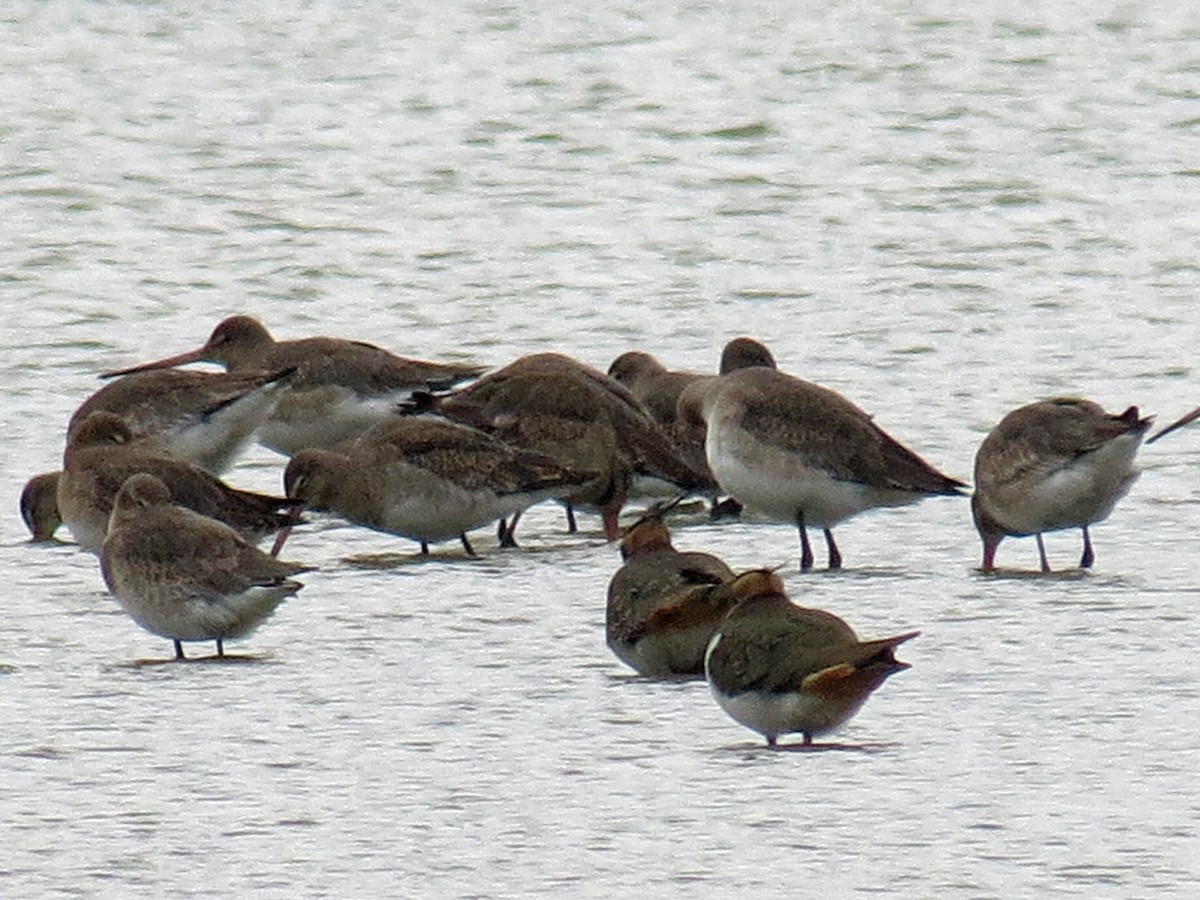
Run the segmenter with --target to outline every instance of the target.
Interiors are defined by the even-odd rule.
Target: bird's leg
[[[288,525],[282,528],[278,531],[274,542],[270,551],[270,556],[277,557],[289,536],[292,526]]]
[[[1084,569],[1092,567],[1094,560],[1094,551],[1091,542],[1088,526],[1084,525],[1082,528],[1084,543],[1083,552],[1080,563],[1080,567]]]
[[[602,522],[607,541],[618,541],[621,537],[618,515],[618,511],[607,510],[602,513]]]
[[[420,544],[421,556],[428,556],[430,551],[429,550],[428,542],[424,540],[420,540]]]
[[[565,504],[565,511],[568,524],[568,534],[576,534],[578,530],[574,512],[573,506],[568,500]]]
[[[173,639],[176,660],[182,660],[186,659],[183,649],[181,641],[177,639]]]
[[[824,532],[828,553],[828,569],[833,570],[840,569],[842,564],[841,554],[836,544],[832,531],[826,527]]]
[[[991,572],[995,570],[995,556],[1001,539],[1001,535],[986,534],[982,535],[983,547],[982,571]]]
[[[812,735],[808,732],[803,732],[802,737],[802,745],[806,747],[812,747]]]
[[[499,546],[503,548],[517,548],[518,545],[515,539],[515,529],[521,517],[521,512],[519,511],[512,516],[511,522],[506,524],[505,520],[501,519],[498,526],[498,532]]]
[[[1047,558],[1042,533],[1036,534],[1036,541],[1039,552],[1041,568],[1042,573],[1050,573],[1051,570]]]
[[[801,544],[801,571],[807,571],[812,568],[814,560],[812,549],[807,534],[805,525],[803,512],[802,511],[797,514],[796,522],[799,533]]]
[[[767,735],[767,744],[770,749],[777,749],[777,735]]]
[[[473,558],[477,556],[468,539],[465,532],[460,534],[461,542],[468,556]]]
[[[224,657],[223,638],[217,638],[216,641],[217,657]]]

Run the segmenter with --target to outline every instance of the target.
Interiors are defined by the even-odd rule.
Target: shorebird
[[[128,477],[114,499],[111,525],[100,552],[101,571],[106,585],[125,611],[146,631],[173,640],[176,659],[185,659],[182,642],[216,640],[217,656],[224,656],[224,641],[246,636],[274,612],[277,606],[303,586],[292,577],[314,567],[281,561],[256,549],[226,524],[173,504],[167,484],[152,475],[141,473]]]
[[[797,606],[786,595],[782,580],[771,570],[751,570],[736,577],[728,586],[737,603],[719,625],[708,646],[705,657],[705,673],[712,692],[720,707],[737,722],[765,736],[769,747],[775,748],[780,734],[801,732],[804,745],[811,745],[813,737],[834,730],[855,715],[867,698],[891,675],[910,667],[894,657],[895,647],[920,634],[915,631],[888,638],[862,642],[843,620],[829,612]]]
[[[293,506],[287,498],[264,495],[230,487],[208,471],[192,463],[156,452],[134,440],[124,420],[115,414],[103,411],[94,413],[77,426],[64,454],[64,468],[57,485],[56,497],[59,514],[79,545],[86,550],[98,553],[107,531],[114,497],[129,476],[142,471],[165,481],[176,503],[229,524],[250,540],[259,540],[297,521],[295,514],[280,511]]]
[[[59,513],[56,492],[61,473],[56,471],[36,475],[27,482],[21,494],[20,507],[22,518],[31,533],[33,542],[47,542],[53,540],[56,531],[63,522]]]
[[[606,641],[611,650],[622,661],[644,676],[704,675],[704,653],[718,623],[735,600],[724,587],[735,575],[719,558],[703,552],[682,552],[674,548],[664,517],[665,510],[653,510],[625,530],[620,546],[624,563],[609,582],[606,611]]]
[[[685,463],[703,477],[705,484],[703,492],[712,496],[712,519],[728,514],[739,515],[741,507],[734,500],[718,501],[719,489],[705,459],[702,442],[683,443],[677,438],[676,421],[679,397],[682,393],[696,383],[711,380],[716,377],[691,372],[668,370],[653,355],[640,351],[629,351],[619,356],[609,365],[608,376],[629,390],[644,406],[671,441]],[[653,492],[656,485],[641,486],[641,493]],[[634,485],[633,492],[638,492],[639,485]],[[644,479],[652,483],[655,479]]]
[[[567,495],[569,525],[574,532],[573,506],[589,505],[599,508],[608,540],[618,539],[617,517],[628,496],[634,474],[653,476],[687,491],[702,490],[708,482],[683,461],[669,439],[640,402],[622,386],[598,371],[561,354],[542,353],[522,358],[445,397],[427,399],[418,407],[490,432],[513,445],[547,455],[571,471],[592,473],[592,477]],[[502,543],[511,543],[516,524],[512,522],[501,536]]]
[[[742,505],[737,498],[728,497],[721,501],[719,486],[704,454],[704,428],[686,428],[679,425],[679,410],[688,408],[691,396],[699,396],[717,377],[704,374],[670,371],[647,353],[634,351],[618,357],[607,370],[609,375],[623,384],[644,403],[673,441],[680,456],[709,482],[708,491],[713,497],[712,517],[739,516],[742,512]],[[735,337],[721,351],[719,374],[727,374],[739,368],[775,368],[775,359],[765,345],[749,337]]]
[[[607,375],[624,386],[643,403],[657,422],[670,436],[675,433],[680,397],[691,385],[711,382],[715,376],[667,369],[651,354],[640,351],[630,351],[618,356],[610,365]],[[730,340],[723,349],[719,367],[721,375],[738,369],[757,367],[776,368],[775,361],[769,350],[761,343],[751,338],[743,337]],[[701,471],[707,471],[707,464],[703,462],[703,449],[701,440],[698,454],[688,455],[685,451],[685,458]]]
[[[842,560],[831,529],[841,521],[871,508],[909,504],[930,496],[959,494],[963,483],[941,473],[885,433],[867,414],[838,393],[769,368],[754,367],[734,370],[713,381],[688,388],[680,399],[680,429],[703,434],[707,461],[722,490],[772,518],[796,524],[800,533],[802,570],[811,569],[814,560],[806,529],[810,526],[822,527],[825,535],[830,569],[839,569]]]
[[[131,373],[108,383],[88,398],[73,414],[68,425],[68,442],[73,431],[94,412],[106,410],[123,418],[135,438],[154,440],[163,453],[193,462],[217,474],[227,469],[253,438],[256,430],[273,411],[278,399],[287,389],[294,367],[268,373],[252,371],[221,373],[168,368]]]
[[[543,455],[515,448],[480,430],[432,416],[399,416],[379,425],[339,451],[303,450],[290,459],[283,478],[287,495],[308,510],[334,512],[359,525],[419,541],[425,555],[430,542],[459,538],[469,556],[475,554],[465,532],[522,510],[535,503],[569,493],[593,474],[567,469]]]
[[[651,354],[641,351],[629,351],[617,357],[610,365],[607,373],[609,377],[621,384],[643,404],[660,426],[669,432],[674,425],[679,394],[691,383],[709,376],[691,372],[668,370]]]
[[[395,404],[417,390],[443,390],[482,373],[478,366],[429,362],[403,358],[368,343],[328,337],[275,341],[259,320],[241,314],[221,321],[201,348],[161,360],[109,373],[109,376],[178,366],[199,361],[218,363],[229,372],[294,370],[288,390],[257,434],[261,444],[289,456],[304,448],[329,449],[362,433],[391,413]]]
[[[1035,535],[1043,573],[1050,571],[1042,536],[1044,532],[1081,527],[1084,545],[1080,568],[1089,568],[1095,560],[1088,526],[1106,519],[1140,474],[1132,462],[1154,417],[1141,418],[1135,405],[1118,415],[1108,414],[1095,402],[1074,398],[1056,398],[1032,403],[1009,412],[982,442],[975,459],[975,489],[971,503],[974,520],[983,544],[983,571],[993,571],[996,550],[1003,537]]]

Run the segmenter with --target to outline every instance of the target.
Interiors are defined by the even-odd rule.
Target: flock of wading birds
[[[617,520],[636,478],[663,481],[678,493],[712,497],[714,517],[750,509],[798,527],[804,571],[815,564],[807,528],[822,528],[831,569],[842,566],[832,527],[862,511],[964,492],[965,484],[940,472],[884,432],[870,416],[838,393],[780,372],[766,346],[742,337],[725,346],[717,376],[668,371],[646,352],[626,352],[604,373],[557,353],[531,354],[488,374],[479,367],[404,359],[371,344],[326,337],[276,341],[256,319],[240,315],[220,322],[202,348],[103,376],[116,377],[84,402],[69,421],[62,471],[35,476],[23,491],[20,510],[36,541],[50,540],[63,523],[83,549],[98,554],[104,582],[137,624],[174,642],[176,658],[184,659],[182,642],[214,640],[220,657],[226,640],[246,636],[302,585],[294,577],[313,568],[277,558],[289,531],[306,510],[331,512],[361,526],[429,543],[456,539],[474,556],[466,532],[496,522],[500,546],[514,547],[522,510],[550,498],[564,504],[572,532],[576,506],[599,510],[608,540],[620,540],[623,563],[608,585],[607,643],[620,659],[645,676],[704,675],[723,710],[775,746],[780,734],[802,733],[804,746],[847,720],[888,676],[905,668],[894,650],[918,632],[865,642],[837,615],[793,604],[772,568],[735,573],[713,555],[675,550],[664,519],[674,503],[656,505],[622,533]],[[983,544],[983,570],[991,570],[1003,537],[1036,535],[1042,571],[1049,571],[1042,533],[1081,527],[1084,569],[1094,562],[1088,525],[1105,519],[1138,475],[1132,461],[1152,422],[1132,407],[1114,416],[1088,400],[1056,397],[1013,410],[987,435],[976,455],[971,509]],[[217,478],[252,439],[288,456],[282,497],[237,490]],[[221,365],[224,373],[177,368],[199,360]],[[1149,440],[1199,418],[1197,408]],[[255,544],[275,535],[270,554]]]

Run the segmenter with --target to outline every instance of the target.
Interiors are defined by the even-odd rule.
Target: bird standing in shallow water
[[[616,656],[639,673],[646,676],[703,675],[704,652],[717,625],[734,601],[724,586],[734,574],[721,560],[707,553],[676,551],[663,517],[665,510],[653,510],[629,527],[620,541],[624,563],[609,582],[606,610],[606,641]]]
[[[549,456],[569,470],[591,472],[591,477],[566,497],[570,531],[574,531],[573,506],[586,505],[599,508],[608,540],[616,540],[619,536],[618,516],[627,498],[634,474],[652,475],[687,491],[702,489],[706,479],[684,463],[666,433],[653,420],[641,402],[622,385],[593,368],[559,353],[541,353],[523,357],[459,390],[440,398],[428,398],[427,410],[486,431],[515,446]],[[501,544],[511,544],[516,525],[515,520],[501,533]]]
[[[681,400],[685,392],[699,390],[701,385],[715,380],[716,376],[668,370],[651,355],[640,351],[631,351],[618,356],[609,367],[608,375],[624,386],[645,405],[655,420],[671,438],[684,461],[705,479],[704,491],[713,495],[712,519],[740,515],[742,505],[734,498],[718,499],[719,489],[705,456],[703,430],[678,428]],[[758,367],[775,368],[775,361],[769,350],[761,343],[747,336],[730,340],[724,348],[720,360],[719,371],[722,375],[741,368]]]
[[[109,382],[81,403],[68,423],[68,444],[75,430],[95,412],[105,411],[122,417],[135,439],[151,440],[162,453],[192,462],[218,475],[228,468],[254,437],[256,431],[272,413],[280,397],[287,391],[294,368],[268,373],[253,371],[219,372],[172,369],[135,372]]]
[[[331,448],[358,435],[392,414],[394,405],[410,396],[414,390],[442,390],[481,374],[478,366],[407,359],[368,343],[328,337],[276,341],[259,320],[240,314],[221,321],[203,346],[187,353],[106,374],[110,376],[172,367],[200,361],[219,363],[229,372],[294,370],[287,390],[257,434],[262,444],[288,456],[308,447]]]
[[[865,412],[837,393],[767,367],[741,368],[707,382],[691,385],[680,397],[679,428],[702,435],[709,467],[723,490],[751,508],[797,526],[801,543],[801,570],[809,570],[815,561],[806,530],[810,525],[824,528],[830,569],[841,568],[841,555],[831,531],[837,523],[871,508],[911,504],[930,496],[959,494],[964,483],[943,474],[889,436]]]
[[[116,495],[109,529],[100,552],[101,570],[106,586],[134,621],[148,631],[173,640],[176,659],[185,659],[181,642],[216,640],[218,656],[224,656],[224,640],[247,636],[275,611],[276,607],[303,586],[292,577],[314,567],[281,561],[255,548],[226,524],[172,504],[170,492],[164,481],[145,473],[129,476]]]
[[[717,628],[705,655],[705,671],[712,693],[723,710],[738,722],[764,735],[773,749],[780,734],[802,732],[804,745],[811,745],[813,737],[833,730],[853,716],[867,699],[889,676],[910,667],[894,657],[895,647],[919,634],[915,631],[880,640],[862,642],[842,619],[828,612],[797,606],[786,595],[781,578],[771,570],[752,570],[739,575],[728,585],[737,602]]]
[[[1154,417],[1141,418],[1135,405],[1118,415],[1108,414],[1097,403],[1077,398],[1056,398],[1032,403],[1009,412],[985,438],[976,454],[972,513],[983,544],[983,571],[993,571],[997,546],[1005,536],[1036,536],[1042,572],[1051,572],[1042,536],[1044,532],[1081,527],[1084,544],[1080,568],[1090,568],[1095,560],[1088,526],[1106,519],[1139,475],[1132,462]]]
[[[134,439],[122,417],[102,410],[91,415],[76,428],[64,454],[64,468],[57,482],[56,499],[59,514],[81,548],[98,553],[108,526],[114,497],[129,476],[143,471],[165,481],[176,503],[229,524],[250,540],[260,540],[297,521],[297,515],[283,511],[291,505],[287,499],[232,488],[208,471],[192,463],[159,453]]]
[[[395,416],[337,451],[306,449],[290,459],[283,478],[287,495],[307,509],[334,512],[361,526],[417,540],[426,554],[429,542],[459,538],[469,556],[475,554],[465,532],[521,511],[536,502],[565,495],[592,477],[592,473],[569,470],[543,455],[513,447],[484,431],[432,416]]]

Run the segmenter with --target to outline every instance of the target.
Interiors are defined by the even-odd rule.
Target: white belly
[[[829,528],[856,514],[875,507],[902,505],[918,501],[922,495],[905,491],[875,488],[859,482],[836,479],[818,462],[771,446],[755,439],[735,424],[718,420],[707,432],[706,452],[710,468],[723,491],[762,513],[776,519],[794,523],[802,511],[807,525]]]
[[[1106,519],[1140,474],[1133,466],[1133,460],[1141,441],[1141,435],[1125,435],[1110,442],[1098,450],[1052,472],[997,489],[984,498],[985,506],[997,521],[1015,534],[1034,534],[1092,524]]]

